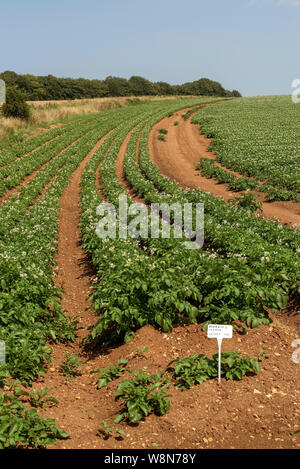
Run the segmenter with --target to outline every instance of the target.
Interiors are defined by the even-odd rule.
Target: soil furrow
[[[82,432],[88,432],[90,416],[88,412],[93,410],[93,392],[86,386],[86,382],[90,381],[89,368],[74,380],[66,379],[60,371],[60,364],[65,358],[66,351],[80,355],[80,360],[86,360],[82,339],[87,335],[87,327],[94,324],[97,319],[92,311],[88,309],[89,303],[87,298],[90,290],[93,272],[85,252],[81,246],[81,233],[79,228],[80,210],[80,183],[83,172],[87,163],[106,138],[108,133],[97,143],[71,175],[69,182],[60,200],[59,223],[59,232],[58,251],[55,257],[56,267],[55,285],[64,289],[61,303],[68,316],[78,320],[79,324],[76,343],[67,345],[61,344],[52,345],[53,364],[49,366],[47,374],[43,376],[35,383],[35,387],[40,389],[46,386],[51,389],[51,393],[59,402],[59,406],[50,408],[43,412],[48,417],[55,418],[59,426],[72,435],[75,440],[78,431],[82,439]],[[58,440],[56,448],[70,447],[67,442]],[[71,447],[78,449],[81,445],[79,440],[75,444],[71,443]],[[98,390],[93,385],[94,396]],[[85,418],[84,430],[81,426],[82,422]],[[86,446],[86,440],[82,446]]]

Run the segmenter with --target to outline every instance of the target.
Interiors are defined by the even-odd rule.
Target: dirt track
[[[173,179],[181,186],[187,188],[198,188],[215,196],[220,196],[226,200],[238,196],[238,192],[230,192],[225,184],[220,184],[212,179],[201,176],[200,171],[196,171],[196,166],[198,165],[201,158],[217,159],[214,153],[206,151],[211,140],[200,134],[198,126],[190,123],[190,120],[184,121],[181,116],[186,111],[182,111],[175,115],[169,118],[165,118],[154,126],[150,134],[149,145],[150,154],[153,161],[158,167],[163,175],[167,176]],[[300,225],[300,203],[290,202],[264,202],[265,197],[261,195],[257,198],[262,202],[263,216],[273,220],[277,220],[286,225]],[[166,137],[166,142],[161,142],[157,138],[159,128],[164,128],[169,131]],[[179,121],[179,125],[174,126],[175,120]]]

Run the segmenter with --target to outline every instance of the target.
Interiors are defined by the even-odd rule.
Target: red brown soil
[[[167,334],[147,326],[139,330],[131,342],[104,353],[98,349],[87,355],[79,340],[87,334],[85,329],[79,332],[76,344],[65,346],[60,344],[52,346],[54,362],[49,367],[46,375],[40,377],[34,388],[50,387],[50,394],[58,399],[58,405],[41,412],[48,417],[55,418],[58,425],[71,435],[71,439],[58,441],[54,448],[134,448],[159,449],[244,448],[300,448],[300,437],[293,432],[300,427],[299,363],[292,362],[292,342],[299,337],[299,312],[293,304],[293,314],[272,314],[274,324],[247,331],[247,335],[234,335],[233,339],[223,341],[223,351],[239,348],[244,353],[256,358],[261,348],[271,356],[261,362],[261,370],[258,375],[246,377],[241,381],[222,381],[219,386],[215,379],[182,392],[172,384],[169,389],[171,406],[170,412],[162,417],[151,415],[137,425],[127,425],[122,422],[115,426],[125,431],[126,435],[123,439],[113,436],[105,440],[99,431],[103,419],[114,426],[113,421],[122,408],[121,403],[115,400],[113,395],[122,380],[131,376],[128,372],[101,390],[97,390],[97,374],[90,374],[92,370],[108,367],[110,362],[115,363],[121,358],[127,358],[129,362],[127,368],[137,371],[144,368],[153,373],[165,368],[172,359],[195,353],[201,353],[210,356],[217,351],[217,342],[207,338],[200,325],[177,326],[172,333]],[[63,307],[73,316],[80,314],[80,325],[85,328],[96,321],[93,313],[84,309],[88,306],[86,299],[90,284],[91,274],[87,269],[85,254],[80,245],[80,233],[78,228],[79,212],[80,181],[83,170],[94,149],[85,159],[74,173],[61,199],[59,241],[57,259],[58,266],[57,285],[64,283]],[[80,360],[87,360],[86,364],[81,366],[81,375],[69,380],[59,371],[66,349],[71,353],[80,353]],[[123,179],[123,161],[129,137],[128,135],[118,155],[116,166],[119,179]],[[143,356],[137,351],[137,347],[150,349]]]
[[[82,375],[68,381],[59,372],[57,359],[63,356],[56,354],[55,363],[44,380],[40,380],[40,387],[47,385],[60,404],[45,411],[45,415],[56,419],[58,425],[71,435],[72,439],[57,442],[54,448],[87,448],[123,449],[138,448],[153,449],[153,444],[162,449],[241,448],[277,448],[300,448],[299,436],[293,433],[300,425],[299,363],[293,363],[291,357],[294,350],[292,343],[297,336],[294,325],[287,316],[279,315],[270,327],[264,326],[256,330],[250,330],[246,336],[235,335],[232,340],[224,340],[222,351],[239,349],[249,356],[257,357],[260,347],[271,356],[260,363],[261,369],[258,375],[245,377],[242,381],[222,381],[220,385],[213,379],[184,392],[172,385],[169,389],[171,409],[166,416],[151,415],[136,425],[128,425],[122,422],[114,427],[124,430],[126,436],[123,440],[112,436],[106,441],[98,431],[103,420],[114,426],[113,421],[122,409],[122,404],[114,399],[114,395],[121,380],[131,378],[128,372],[104,388],[97,390],[97,374],[89,374],[92,370],[108,367],[110,362],[115,363],[121,358],[129,359],[128,369],[137,371],[143,368],[152,373],[157,373],[175,358],[197,353],[202,353],[211,357],[217,350],[217,341],[207,338],[200,325],[192,325],[175,328],[172,333],[166,334],[147,326],[139,330],[132,341],[109,352],[92,357],[81,369]],[[137,347],[150,349],[143,357],[137,351]],[[78,351],[76,346],[71,352]]]
[[[199,163],[201,158],[208,158],[216,160],[216,155],[212,152],[206,151],[212,141],[200,133],[199,126],[190,123],[190,120],[185,121],[179,117],[187,111],[185,110],[173,116],[164,119],[155,125],[151,131],[149,141],[149,149],[152,160],[158,167],[162,174],[175,180],[179,186],[186,188],[198,188],[215,196],[219,196],[226,200],[239,195],[238,191],[233,193],[228,190],[226,185],[220,184],[216,181],[202,176],[195,168]],[[263,216],[270,219],[279,221],[284,224],[292,226],[300,224],[300,203],[290,202],[264,202],[265,196],[258,196],[259,199],[262,203]],[[159,128],[165,128],[168,132],[165,143],[157,139]],[[174,126],[175,120],[179,120],[179,125]],[[238,172],[233,174],[240,176]],[[224,169],[228,169],[221,166]]]
[[[60,201],[59,224],[59,232],[58,253],[56,257],[57,267],[57,275],[55,281],[57,286],[63,285],[64,291],[62,302],[62,306],[71,316],[82,315],[79,320],[81,327],[86,327],[95,321],[94,316],[85,314],[85,311],[88,306],[87,297],[91,284],[86,255],[81,246],[81,233],[78,226],[80,215],[80,185],[81,177],[85,167],[89,160],[104,141],[105,137],[103,137],[88,154],[73,173]],[[82,331],[77,335],[82,336]],[[89,320],[93,317],[93,321]]]

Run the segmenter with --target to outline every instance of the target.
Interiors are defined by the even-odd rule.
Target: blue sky
[[[132,75],[143,76],[153,81],[166,81],[175,84],[207,77],[221,82],[226,89],[239,89],[243,95],[290,94],[292,80],[300,77],[300,0],[90,0],[2,0],[0,6],[1,27],[0,32],[1,47],[0,60],[0,71],[12,70],[18,73],[30,73],[38,75],[51,74],[62,77],[79,77],[104,79],[108,74],[128,78]]]

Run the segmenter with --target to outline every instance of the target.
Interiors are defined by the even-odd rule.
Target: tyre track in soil
[[[216,160],[216,155],[212,152],[206,151],[212,141],[200,133],[198,125],[192,124],[189,118],[186,122],[182,119],[178,125],[174,127],[174,122],[183,114],[188,110],[183,110],[171,117],[165,118],[154,125],[150,133],[149,140],[149,148],[150,156],[152,160],[160,170],[162,174],[174,180],[180,187],[193,189],[197,188],[209,193],[214,196],[222,197],[225,201],[242,194],[239,192],[231,192],[226,189],[227,185],[221,184],[214,180],[202,176],[196,168],[199,163],[201,158],[207,158]],[[258,195],[258,199],[262,202],[262,216],[269,219],[278,221],[289,226],[295,226],[300,225],[300,203],[294,202],[265,202],[265,196]],[[168,132],[165,142],[161,142],[157,138],[159,128],[165,128]],[[229,171],[238,176],[240,176],[239,173]]]
[[[103,419],[112,424],[114,417],[120,412],[121,404],[115,401],[113,395],[120,381],[130,377],[128,373],[101,390],[96,387],[97,375],[90,375],[90,371],[96,368],[107,367],[110,362],[116,363],[119,358],[130,359],[130,368],[136,370],[146,367],[151,372],[157,373],[161,367],[165,368],[172,359],[192,353],[204,353],[210,356],[216,351],[215,344],[208,340],[200,325],[177,326],[170,334],[165,334],[149,326],[141,328],[130,342],[104,353],[97,352],[89,357],[89,362],[81,368],[83,374],[67,382],[59,371],[59,363],[64,357],[65,345],[53,345],[54,364],[50,365],[49,371],[36,385],[40,389],[46,386],[50,388],[50,393],[60,401],[58,407],[51,407],[41,412],[47,417],[56,418],[56,424],[72,435],[72,439],[64,441],[58,440],[54,448],[58,449],[87,448],[111,449],[120,448],[142,448],[153,449],[153,443],[157,443],[157,448],[191,449],[196,448],[277,448],[300,447],[297,437],[291,435],[296,422],[295,409],[286,402],[286,395],[296,404],[300,399],[296,393],[297,381],[288,346],[294,336],[294,331],[289,325],[279,326],[276,317],[273,325],[250,331],[243,340],[242,349],[246,353],[254,357],[261,345],[266,352],[280,349],[280,357],[271,356],[258,376],[245,378],[242,382],[223,382],[219,385],[213,380],[183,393],[172,385],[170,389],[171,399],[171,411],[164,417],[149,415],[143,425],[129,426],[122,422],[117,427],[125,430],[126,436],[123,440],[112,437],[106,440],[97,433]],[[59,284],[67,273],[63,306],[74,314],[87,305],[86,299],[89,283],[89,277],[82,261],[85,255],[80,246],[80,235],[78,227],[79,213],[80,180],[84,167],[91,155],[88,155],[74,173],[61,199],[59,248],[57,257],[59,272],[56,280]],[[116,170],[120,173],[130,135],[127,135],[119,152]],[[241,339],[237,335],[223,346],[224,351],[241,347]],[[79,325],[93,324],[95,320],[94,313],[88,312]],[[137,347],[148,347],[151,353],[143,355],[136,354]],[[79,345],[68,345],[69,352],[78,353],[83,352]],[[97,185],[100,196],[101,184],[98,179]],[[268,392],[272,394],[272,400],[265,396]],[[284,376],[280,375],[279,370],[284,370]],[[285,411],[280,415],[281,408]]]

